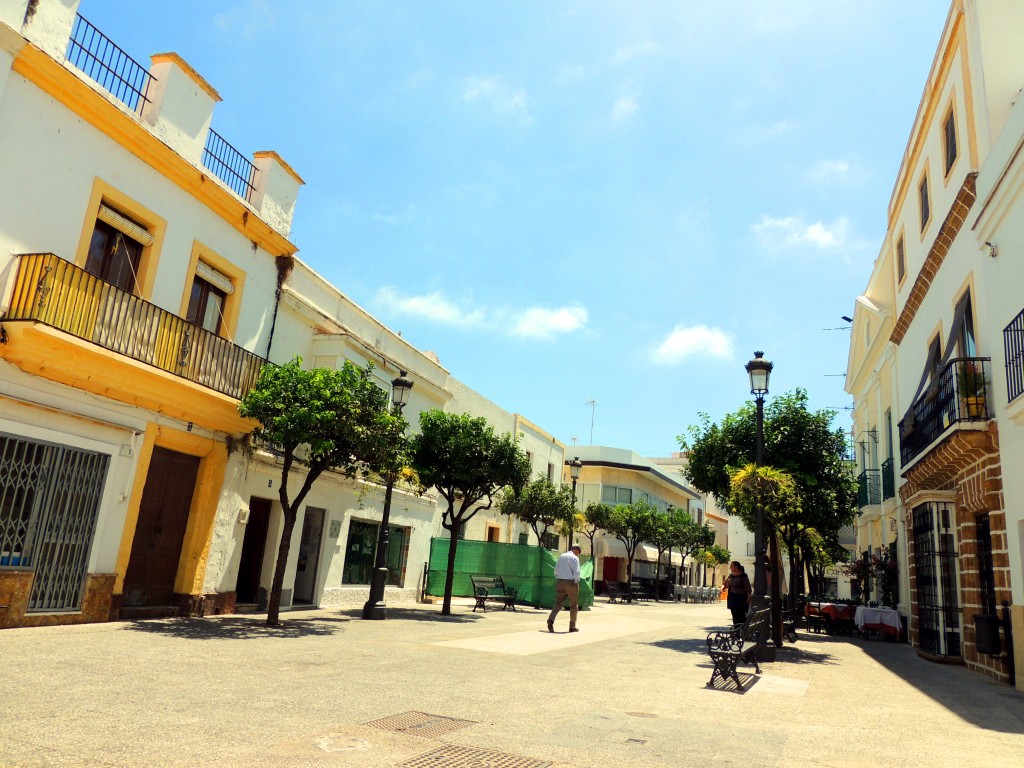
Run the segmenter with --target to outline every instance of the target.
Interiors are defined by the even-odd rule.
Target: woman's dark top
[[[730,575],[726,580],[726,584],[728,588],[728,594],[729,598],[734,598],[739,595],[745,600],[749,597],[752,591],[749,579],[746,573],[742,573],[735,575]]]

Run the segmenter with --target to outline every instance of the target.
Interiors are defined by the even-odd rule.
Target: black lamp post
[[[363,608],[362,619],[382,620],[386,618],[386,607],[384,596],[388,575],[387,560],[389,544],[389,519],[395,476],[394,471],[388,471],[387,476],[384,503],[376,551],[375,565],[371,580],[369,597]],[[408,401],[413,382],[406,378],[406,371],[400,369],[399,374],[392,382],[392,399],[394,412],[400,413]]]
[[[572,484],[572,494],[573,516],[569,523],[569,527],[568,546],[571,547],[573,543],[574,527],[574,518],[576,510],[576,489],[582,463],[577,455],[573,460],[567,462],[570,469],[570,473]]]
[[[774,365],[763,357],[763,352],[755,351],[755,358],[745,365],[750,379],[751,392],[755,397],[757,407],[756,416],[756,431],[755,464],[759,470],[763,465],[764,438],[763,431],[763,410],[764,398],[768,391],[769,377]],[[755,573],[753,589],[755,596],[764,598],[767,593],[765,534],[764,514],[759,483],[756,496]]]

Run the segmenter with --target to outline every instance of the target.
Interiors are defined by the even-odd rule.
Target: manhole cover
[[[363,724],[381,729],[409,734],[426,738],[438,737],[475,723],[475,721],[464,720],[429,714],[416,711],[409,711]]]
[[[655,718],[657,717],[654,713],[640,712],[626,712],[625,714],[632,717],[641,718]]]
[[[546,768],[554,764],[549,761],[540,761],[499,752],[456,745],[446,745],[399,764],[399,768]]]

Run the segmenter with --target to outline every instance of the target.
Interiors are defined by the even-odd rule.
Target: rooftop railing
[[[202,157],[203,164],[237,194],[247,202],[251,202],[254,187],[256,168],[248,159],[211,128],[208,134]]]
[[[18,269],[10,305],[3,322],[36,321],[237,399],[241,399],[253,386],[265,361],[261,357],[115,286],[52,254],[18,255]]]
[[[148,102],[148,90],[153,79],[147,69],[132,58],[89,22],[77,14],[65,55],[68,61],[136,113],[141,113],[144,105]]]

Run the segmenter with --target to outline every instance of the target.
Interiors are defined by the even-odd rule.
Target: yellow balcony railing
[[[52,254],[29,254],[19,256],[12,298],[4,322],[32,321],[44,324],[133,359],[156,367],[237,399],[245,395],[256,382],[265,359],[119,288]]]

